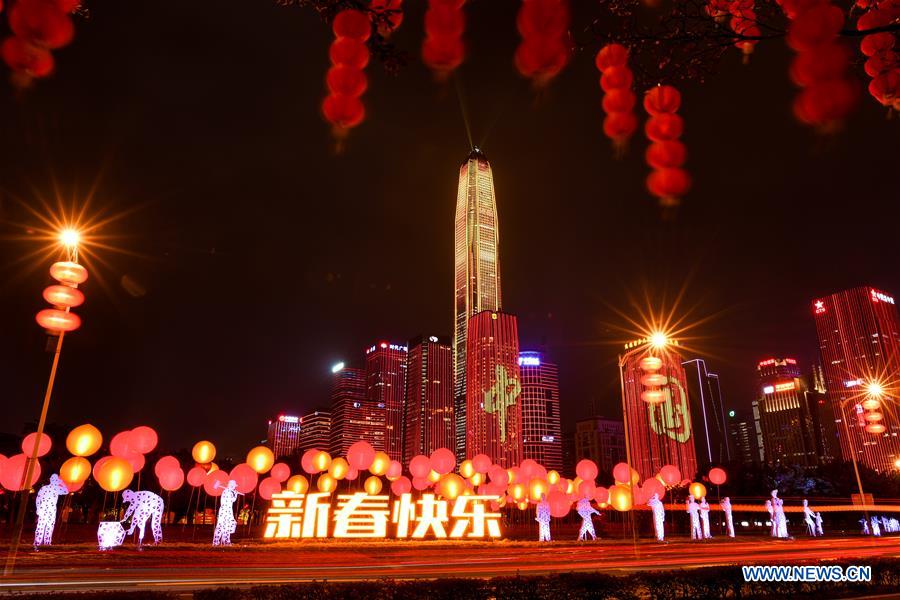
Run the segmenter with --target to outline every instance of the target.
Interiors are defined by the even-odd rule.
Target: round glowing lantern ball
[[[402,463],[396,460],[391,460],[386,472],[386,476],[390,481],[394,481],[402,476]]]
[[[419,491],[422,491],[430,487],[433,483],[426,477],[415,477],[415,475],[412,479],[412,484],[413,488]]]
[[[207,475],[205,470],[201,467],[195,466],[188,471],[187,476],[187,483],[193,487],[198,487],[204,484]]]
[[[422,455],[417,455],[410,460],[409,469],[414,478],[427,479],[431,471],[430,459],[426,456]]]
[[[633,500],[632,495],[627,486],[617,484],[610,487],[608,493],[608,500],[610,505],[617,511],[624,512],[631,510],[633,506]]]
[[[466,488],[464,479],[460,476],[452,473],[449,473],[442,476],[438,483],[437,488],[441,496],[449,500],[455,500],[463,491]]]
[[[487,473],[491,466],[492,462],[489,456],[485,454],[479,454],[473,457],[472,462],[473,467],[476,473],[480,473],[482,474]]]
[[[591,481],[595,480],[598,474],[598,469],[596,464],[594,461],[587,459],[583,459],[576,464],[576,475],[585,481]]]
[[[351,467],[360,471],[369,469],[375,457],[375,451],[371,444],[363,440],[351,444],[347,451],[347,461]]]
[[[290,467],[285,463],[276,463],[271,469],[270,476],[280,483],[287,481],[291,477]]]
[[[318,477],[317,482],[317,487],[320,492],[326,493],[330,493],[334,491],[337,486],[337,480],[333,477],[327,473],[323,473]]]
[[[184,483],[185,479],[185,475],[182,469],[180,467],[164,471],[158,478],[161,488],[166,491],[170,492],[178,490]]]
[[[410,492],[412,488],[412,484],[409,478],[401,475],[401,476],[394,480],[391,484],[390,488],[392,493],[396,495],[401,495]]]
[[[598,504],[606,504],[609,500],[609,491],[606,487],[599,486],[595,488],[594,499]]]
[[[642,370],[646,372],[654,372],[659,370],[662,366],[662,361],[659,357],[648,356],[640,360],[639,365]]]
[[[491,482],[505,488],[511,481],[511,478],[509,472],[499,465],[495,465],[488,474],[488,476]]]
[[[689,492],[696,500],[700,500],[702,498],[706,496],[707,491],[704,485],[698,482],[690,483]]]
[[[381,491],[382,487],[382,483],[380,477],[375,475],[371,475],[365,480],[364,484],[364,488],[368,495],[377,495]]]
[[[350,467],[348,463],[344,458],[339,457],[333,460],[332,460],[328,468],[328,474],[337,480],[341,480],[345,478],[350,471]]]
[[[440,448],[433,451],[430,456],[430,460],[431,468],[440,474],[445,475],[452,472],[456,465],[456,458],[453,452],[446,448]]]
[[[0,474],[0,485],[10,491],[18,491],[31,488],[37,482],[40,477],[41,471],[40,464],[36,461],[32,470],[32,476],[29,482],[25,482],[26,467],[29,457],[24,454],[16,454],[3,461],[3,468]]]
[[[132,447],[130,437],[132,432],[128,431],[122,431],[113,436],[110,442],[110,455],[124,458],[133,453],[138,452]]]
[[[347,471],[346,477],[345,475],[345,480],[349,481],[353,481],[357,479],[359,475],[359,471],[357,469],[351,468]]]
[[[82,457],[91,456],[99,450],[102,444],[103,438],[101,432],[95,426],[88,424],[83,424],[71,430],[66,439],[66,446],[68,450],[72,455]]]
[[[324,451],[317,451],[313,459],[313,466],[316,472],[320,472],[328,470],[333,461],[331,456],[328,452]]]
[[[460,463],[459,470],[459,474],[463,477],[467,479],[473,476],[475,472],[473,465],[471,460],[466,459]]]
[[[391,463],[391,460],[388,454],[382,451],[379,451],[374,454],[373,460],[368,468],[373,475],[380,476],[385,475]]]
[[[211,463],[214,459],[216,454],[216,447],[210,442],[205,440],[196,443],[192,449],[192,457],[196,463],[203,464]]]
[[[37,439],[37,433],[29,433],[23,440],[21,444],[22,451],[26,456],[31,457],[34,451],[34,446]],[[50,450],[52,446],[51,438],[46,434],[42,432],[40,441],[37,445],[37,457],[44,457]]]
[[[101,488],[108,492],[117,492],[125,489],[132,481],[134,474],[134,470],[131,464],[127,459],[113,455],[103,462],[99,461],[94,474],[97,481]]]
[[[558,491],[552,491],[547,494],[546,499],[549,505],[551,516],[558,518],[564,517],[569,513],[571,506],[571,502],[566,494]]]
[[[660,477],[665,485],[671,487],[677,485],[681,480],[681,474],[679,469],[673,465],[664,465],[660,471]]]
[[[238,492],[245,494],[252,492],[256,488],[258,481],[258,473],[253,467],[246,463],[242,463],[235,466],[228,475],[228,479],[236,482]]]
[[[616,482],[625,483],[629,483],[630,475],[632,474],[632,470],[628,464],[623,462],[620,462],[614,466],[613,471],[613,476]]]
[[[264,446],[257,446],[247,453],[246,462],[256,473],[260,474],[267,473],[273,467],[275,459],[274,454],[271,449]]]
[[[534,478],[529,482],[528,487],[529,499],[533,502],[537,502],[541,501],[543,495],[545,497],[549,490],[549,486],[545,480]]]
[[[259,485],[259,496],[265,500],[271,500],[272,496],[281,492],[281,484],[271,476],[262,480]]]
[[[708,477],[711,483],[715,485],[721,485],[725,483],[727,479],[727,475],[724,469],[718,467],[714,467],[709,472]]]
[[[77,456],[73,456],[66,460],[61,466],[59,472],[60,478],[69,486],[85,481],[91,475],[91,463],[85,458]]]
[[[203,485],[205,492],[210,496],[216,497],[221,495],[224,488],[226,488],[230,479],[228,474],[221,470],[215,470],[206,474]]]
[[[154,429],[147,426],[140,426],[130,430],[129,442],[132,449],[142,454],[146,454],[154,450],[158,443],[158,436]]]
[[[140,471],[144,468],[146,461],[144,455],[140,453],[135,451],[131,451],[122,456],[118,457],[127,460],[132,467],[132,470],[136,473]]]
[[[525,481],[529,480],[535,477],[535,473],[536,474],[540,465],[536,461],[532,459],[525,459],[520,463],[519,468],[522,476]]]
[[[301,457],[301,467],[303,471],[311,475],[318,472],[315,467],[314,460],[317,453],[319,452],[318,449],[310,449],[305,451]]]
[[[154,472],[157,477],[161,477],[162,474],[170,470],[180,469],[180,463],[174,456],[168,455],[159,459],[154,466]]]
[[[577,487],[577,496],[580,498],[592,498],[595,493],[596,487],[592,479],[587,481],[581,481]]]
[[[290,477],[286,482],[285,489],[296,494],[305,494],[309,488],[309,482],[305,476],[299,474]]]

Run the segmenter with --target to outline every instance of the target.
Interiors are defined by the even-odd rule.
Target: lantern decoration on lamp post
[[[628,49],[618,44],[609,44],[600,49],[595,58],[595,65],[601,73],[600,84],[603,94],[602,107],[606,115],[603,122],[603,133],[612,140],[617,156],[622,153],[637,126],[637,120],[633,110],[636,99],[632,90],[633,74],[627,63],[629,55]]]
[[[360,98],[367,88],[367,78],[363,70],[369,60],[369,51],[365,44],[371,34],[372,25],[368,15],[361,11],[349,9],[340,12],[335,16],[332,27],[336,40],[332,43],[329,53],[332,65],[327,74],[326,81],[329,92],[322,105],[322,112],[327,121],[332,124],[335,137],[343,138],[350,129],[362,123],[365,117],[365,109]]]
[[[465,31],[465,15],[462,8],[466,0],[429,0],[429,5],[425,15],[425,27],[426,37],[422,46],[422,60],[434,73],[437,79],[443,80],[463,62],[465,55],[465,49],[462,37]]]
[[[882,406],[881,399],[884,392],[882,385],[876,381],[872,381],[866,385],[866,390],[867,398],[860,404],[865,411],[863,417],[866,424],[865,427],[866,432],[875,435],[883,434],[886,430],[886,426],[882,423],[884,417],[880,410]]]
[[[571,41],[569,32],[570,12],[568,0],[523,0],[517,16],[516,24],[522,40],[515,54],[515,65],[520,74],[530,79],[538,86],[546,84],[566,66],[571,53]]]
[[[647,356],[640,361],[639,366],[644,374],[641,378],[641,383],[644,388],[641,394],[641,399],[649,404],[658,404],[666,401],[665,392],[661,387],[668,384],[668,378],[664,375],[658,372],[662,365],[662,359],[652,356]]]
[[[674,207],[680,204],[680,199],[691,188],[691,178],[682,167],[686,159],[686,150],[683,143],[679,141],[683,131],[683,119],[677,114],[682,97],[677,89],[668,85],[659,85],[645,93],[643,105],[649,116],[645,126],[645,133],[651,143],[646,152],[646,161],[653,170],[647,179],[647,188],[653,195],[658,197],[661,207]]]

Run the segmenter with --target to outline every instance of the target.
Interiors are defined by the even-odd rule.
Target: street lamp
[[[861,503],[863,507],[864,516],[867,522],[869,518],[866,508],[865,496],[858,467],[856,452],[854,445],[854,439],[850,432],[848,421],[845,411],[845,405],[855,398],[847,398],[840,402],[841,419],[843,423],[846,437],[848,443]],[[881,383],[876,380],[872,380],[865,385],[867,401],[874,401],[880,403],[884,394],[884,389]],[[900,469],[900,460],[895,463]]]

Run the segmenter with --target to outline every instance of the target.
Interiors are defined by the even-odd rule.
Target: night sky
[[[402,343],[420,333],[451,333],[453,226],[458,167],[470,148],[463,113],[493,166],[499,209],[504,309],[518,315],[522,347],[543,349],[560,366],[564,428],[590,413],[593,400],[605,414],[619,416],[615,356],[628,336],[619,311],[638,317],[638,307],[671,308],[680,291],[688,321],[711,318],[690,332],[691,346],[720,372],[728,406],[747,407],[753,397],[755,361],[777,354],[797,356],[806,370],[817,354],[811,299],[851,286],[870,284],[900,296],[898,262],[898,123],[867,95],[837,135],[823,137],[796,122],[789,107],[795,91],[786,74],[790,55],[782,40],[760,44],[746,67],[735,49],[707,83],[682,85],[688,164],[696,183],[674,219],[664,220],[644,187],[646,142],[638,132],[626,157],[616,161],[603,133],[598,78],[591,55],[581,54],[539,95],[511,66],[517,39],[514,0],[478,0],[467,8],[469,58],[450,82],[439,85],[418,59],[424,2],[411,2],[395,42],[410,53],[409,64],[392,76],[376,60],[370,64],[366,122],[352,132],[339,156],[320,111],[331,31],[313,11],[256,0],[169,2],[92,0],[89,20],[78,19],[75,43],[57,52],[58,73],[20,95],[4,79],[0,88],[0,323],[0,431],[16,433],[37,416],[49,366],[44,333],[34,322],[50,261],[19,260],[40,247],[21,225],[40,226],[23,204],[91,201],[89,214],[125,215],[99,231],[124,252],[101,251],[85,291],[82,329],[66,339],[49,421],[63,424],[95,423],[107,434],[144,423],[159,429],[162,449],[176,450],[204,438],[237,455],[265,436],[265,420],[281,411],[299,413],[328,403],[331,365],[339,359],[362,367],[364,348],[381,338]]]

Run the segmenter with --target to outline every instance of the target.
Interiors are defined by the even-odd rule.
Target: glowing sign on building
[[[296,423],[300,422],[300,420],[298,416],[279,415],[278,420],[281,422],[292,423]]]
[[[814,310],[815,314],[822,314],[826,312],[825,306],[824,305],[824,301],[820,300],[816,300],[815,302],[814,300]]]
[[[768,385],[763,387],[763,393],[766,394],[771,394],[775,392],[775,387],[770,385]]]
[[[895,304],[895,301],[893,297],[881,292],[874,289],[870,289],[871,299],[874,302],[886,302],[890,304]]]
[[[540,356],[536,355],[520,355],[518,359],[518,364],[521,366],[540,366],[541,364]]]
[[[691,437],[691,420],[687,394],[681,382],[676,377],[669,377],[669,386],[665,388],[665,401],[659,404],[651,403],[647,404],[651,429],[659,435],[665,435],[679,443],[686,443]],[[678,400],[673,400],[671,390],[673,385],[678,393]]]
[[[846,388],[850,388],[859,386],[863,383],[862,379],[856,379],[854,380],[848,380],[844,381],[844,387]]]
[[[775,386],[775,391],[780,392],[794,390],[796,386],[795,382],[792,381],[790,382],[777,383]]]
[[[477,495],[459,496],[453,501],[438,498],[433,494],[422,494],[419,500],[413,501],[411,493],[402,494],[394,500],[391,507],[388,495],[370,495],[363,492],[337,496],[337,505],[332,518],[328,517],[333,504],[328,493],[298,494],[287,491],[274,495],[266,518],[265,539],[313,538],[412,538],[419,539],[431,536],[438,539],[485,538],[500,538],[501,534],[499,523],[502,514],[488,511],[489,503],[499,501],[499,497],[492,495]],[[329,522],[335,523],[329,533]],[[389,522],[394,525],[389,533]]]

